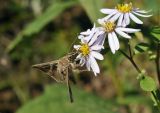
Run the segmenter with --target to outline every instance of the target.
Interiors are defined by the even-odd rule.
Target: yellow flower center
[[[107,33],[108,31],[108,33],[113,31],[115,29],[116,25],[115,26],[114,22],[111,22],[109,21],[107,22],[103,25],[106,31]]]
[[[90,52],[88,44],[82,44],[79,50],[83,55],[83,56],[87,56]]]
[[[119,11],[123,13],[127,13],[131,11],[132,9],[132,3],[128,3],[130,4],[118,4],[115,8]]]

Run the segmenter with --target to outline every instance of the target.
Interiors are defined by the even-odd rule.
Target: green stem
[[[151,91],[152,96],[153,96],[156,101],[158,108],[157,106],[158,110],[159,112],[160,110],[160,104],[158,99],[157,98],[156,93],[155,95],[154,91]]]
[[[159,84],[160,87],[160,42],[158,42],[157,49],[157,54],[155,62],[156,64],[157,76]]]
[[[137,71],[139,73],[141,73],[141,71],[139,67],[137,65],[133,59],[133,57],[128,56],[126,53],[121,50],[119,51],[130,61]]]

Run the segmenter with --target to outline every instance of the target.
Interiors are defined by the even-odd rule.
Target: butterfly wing
[[[58,60],[53,61],[44,63],[42,63],[33,65],[32,67],[38,69],[43,72],[50,76],[52,78],[57,82],[63,82],[60,76],[59,77],[59,73],[57,71]]]

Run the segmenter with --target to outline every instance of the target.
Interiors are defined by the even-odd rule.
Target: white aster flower
[[[92,39],[88,41],[83,39],[81,39],[81,45],[74,45],[74,47],[79,53],[79,55],[75,58],[78,60],[80,60],[80,65],[83,66],[85,65],[88,71],[91,71],[92,70],[96,76],[99,72],[100,74],[100,70],[98,65],[96,59],[101,60],[103,60],[104,59],[102,55],[102,54],[99,53],[100,50],[104,48],[103,47],[102,45],[98,45],[93,42]]]
[[[106,38],[102,38],[106,36],[106,34],[101,30],[97,27],[95,27],[95,23],[92,29],[88,29],[87,31],[81,32],[79,36],[78,35],[79,40],[80,38],[82,42],[84,40],[88,42],[90,41],[90,43],[94,43],[94,45],[97,44],[98,45],[102,45],[103,46],[105,39]]]
[[[116,9],[109,9],[105,8],[100,10],[102,13],[107,14],[109,15],[105,17],[104,16],[105,21],[110,20],[110,21],[114,21],[118,20],[118,21],[117,25],[120,26],[126,26],[130,24],[130,19],[134,21],[135,23],[139,24],[143,24],[143,23],[140,19],[135,16],[136,15],[142,17],[149,17],[153,15],[147,15],[148,11],[149,13],[150,11],[141,10],[138,8],[133,8],[132,3],[128,3],[130,4],[119,4],[114,8]]]
[[[109,46],[113,54],[117,51],[120,47],[119,41],[116,34],[117,34],[125,38],[130,39],[131,39],[131,36],[127,34],[129,33],[132,33],[140,31],[140,29],[127,28],[121,27],[115,25],[114,22],[108,21],[103,20],[105,19],[99,19],[99,21],[98,21],[102,26],[102,27],[98,29],[100,29],[108,35],[108,38]]]

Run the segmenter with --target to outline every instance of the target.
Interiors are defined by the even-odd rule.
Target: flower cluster
[[[120,47],[118,36],[125,37],[123,38],[131,39],[131,35],[130,37],[129,33],[134,33],[140,31],[140,29],[127,28],[129,27],[126,27],[130,24],[131,20],[137,24],[143,24],[143,22],[137,17],[135,16],[145,17],[149,17],[153,15],[148,15],[149,11],[141,10],[138,8],[133,8],[132,3],[128,3],[130,4],[119,4],[113,9],[108,9],[106,8],[99,10],[103,13],[108,15],[103,18],[99,19],[98,18],[98,23],[102,26],[98,27],[97,27],[94,25],[92,29],[88,29],[87,31],[83,32],[82,31],[78,37],[78,39],[80,39],[81,40],[80,45],[74,45],[74,47],[78,52],[79,53],[76,59],[79,60],[79,64],[82,66],[84,66],[85,65],[88,71],[93,71],[96,76],[100,71],[99,67],[97,63],[96,59],[101,60],[103,60],[104,59],[102,54],[100,53],[103,48],[104,50],[104,42],[107,36],[108,38],[108,42],[112,53],[115,54],[115,53]]]

